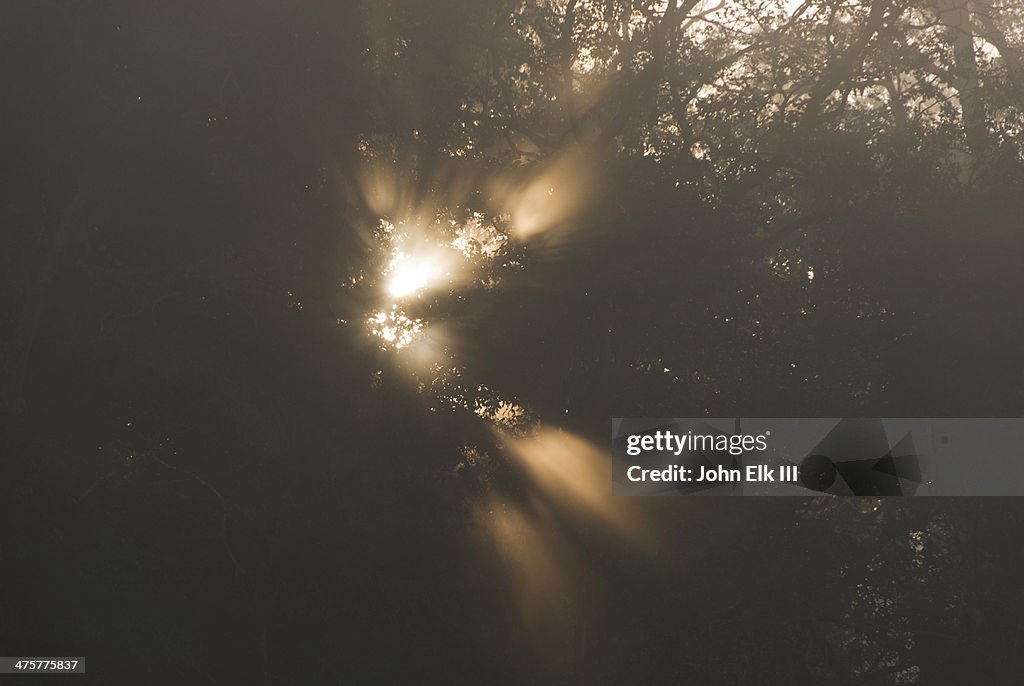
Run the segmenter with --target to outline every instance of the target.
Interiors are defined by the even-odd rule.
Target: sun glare
[[[416,295],[439,282],[444,275],[441,266],[436,259],[424,258],[414,258],[403,252],[399,252],[394,256],[389,267],[389,276],[386,287],[389,294],[397,298],[401,298]]]
[[[368,312],[365,320],[371,334],[378,338],[382,348],[390,350],[406,348],[416,341],[414,358],[425,365],[444,352],[446,344],[435,325],[430,336],[422,335],[428,322],[422,317],[439,308],[433,299],[422,302],[416,301],[429,294],[443,297],[446,292],[454,296],[456,288],[483,286],[489,288],[497,282],[490,270],[497,263],[500,267],[510,238],[501,218],[490,219],[480,212],[473,212],[456,218],[446,211],[437,211],[435,219],[392,222],[382,218],[373,234],[383,254],[379,279],[374,279],[374,288],[379,290],[374,308]],[[354,276],[351,284],[358,283]]]

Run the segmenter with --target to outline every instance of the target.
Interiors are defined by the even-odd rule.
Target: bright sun
[[[406,297],[416,294],[434,283],[443,276],[441,268],[437,261],[432,259],[414,258],[402,252],[396,254],[390,265],[390,276],[387,283],[387,289],[390,295],[397,298]]]

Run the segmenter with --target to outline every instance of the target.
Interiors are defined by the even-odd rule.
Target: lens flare
[[[641,522],[634,504],[627,499],[611,497],[608,478],[611,468],[611,456],[609,451],[601,449],[584,439],[571,433],[547,428],[532,436],[507,440],[508,455],[514,463],[521,467],[532,483],[555,506],[572,514],[584,521],[596,522],[619,536],[621,542],[631,544],[642,550],[649,545],[649,530]]]
[[[517,239],[527,242],[556,245],[567,243],[574,238],[573,234],[587,225],[581,220],[588,203],[599,191],[599,171],[602,167],[601,158],[590,151],[578,149],[564,154],[537,171],[526,180],[504,186],[496,183],[493,192],[510,216],[513,234]]]

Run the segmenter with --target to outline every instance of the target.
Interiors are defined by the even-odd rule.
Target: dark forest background
[[[604,459],[610,416],[1020,416],[1024,410],[1024,160],[1024,8],[1012,0],[724,1],[543,0],[62,2],[20,0],[0,4],[2,160],[0,538],[0,654],[87,656],[90,684],[528,683],[859,684],[1014,683],[1024,667],[1024,506],[1016,499],[611,499]],[[462,280],[409,300],[384,330],[372,318],[386,309],[389,228],[415,225],[438,242],[465,237]],[[403,334],[434,341],[418,357]]]

